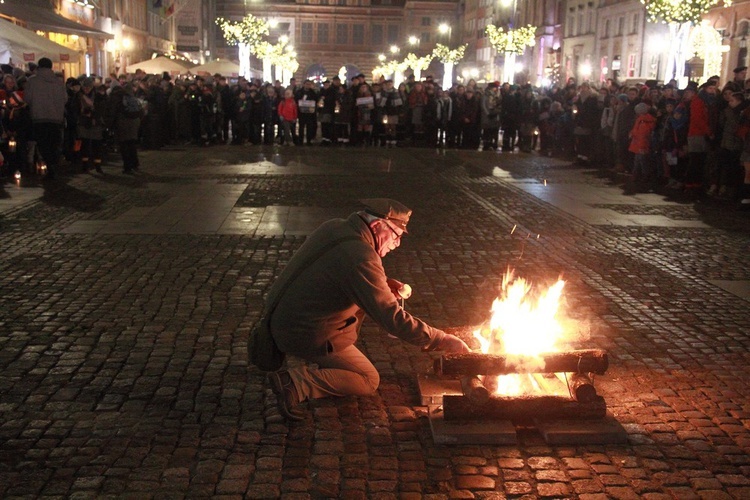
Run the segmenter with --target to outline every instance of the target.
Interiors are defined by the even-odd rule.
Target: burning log
[[[474,376],[470,376],[468,377],[462,377],[460,381],[463,394],[474,404],[483,404],[487,402],[491,396],[489,391],[478,377]]]
[[[574,373],[569,376],[568,386],[571,394],[577,402],[590,402],[595,400],[598,396],[592,381],[588,374],[582,373]]]
[[[529,377],[534,380],[535,383],[544,394],[549,395],[566,395],[569,393],[567,384],[560,381],[560,379],[554,374],[544,373],[546,374],[528,374]]]
[[[578,402],[566,397],[554,396],[492,397],[484,404],[475,404],[467,396],[456,396],[446,395],[443,399],[444,420],[474,420],[478,419],[487,420],[498,419],[522,421],[530,421],[534,419],[600,419],[606,417],[606,402],[601,396],[597,396],[590,402]]]
[[[563,352],[544,353],[537,356],[511,355],[500,355],[476,353],[451,353],[442,355],[435,363],[435,371],[438,375],[449,376],[490,375],[500,375],[516,373],[549,373],[560,372],[604,374],[608,367],[608,356],[606,351],[597,349],[579,350]]]

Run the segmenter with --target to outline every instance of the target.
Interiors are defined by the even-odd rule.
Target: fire
[[[565,332],[558,318],[562,293],[565,282],[561,279],[547,289],[535,294],[532,285],[523,278],[515,278],[510,270],[503,277],[501,295],[494,301],[491,309],[492,315],[487,323],[473,333],[479,341],[482,353],[501,353],[507,356],[517,355],[522,356],[526,363],[543,363],[542,359],[536,356],[542,353],[560,351]],[[520,374],[498,376],[496,393],[504,395],[531,394],[547,390],[540,385],[546,385],[539,375]]]

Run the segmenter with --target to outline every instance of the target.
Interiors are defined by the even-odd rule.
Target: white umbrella
[[[134,64],[130,64],[126,67],[127,73],[134,73],[139,69],[148,74],[156,74],[166,72],[173,74],[182,74],[188,72],[189,66],[179,61],[163,56],[159,56],[155,58]]]
[[[25,62],[35,62],[45,56],[55,62],[78,62],[80,58],[79,53],[39,35],[32,31],[14,24],[4,19],[0,19],[0,62],[7,64],[12,57],[14,64]]]
[[[215,60],[205,64],[191,68],[189,72],[196,74],[204,74],[213,75],[218,73],[223,76],[234,77],[239,76],[240,66],[232,61],[226,60]]]

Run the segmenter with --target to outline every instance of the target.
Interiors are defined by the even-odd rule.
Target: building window
[[[371,43],[374,45],[382,45],[384,42],[384,34],[383,25],[371,25]]]
[[[344,24],[336,24],[336,44],[343,45],[348,44],[348,25]]]
[[[319,44],[325,44],[329,43],[329,24],[318,24],[318,40],[317,40]]]
[[[572,36],[574,32],[575,22],[575,17],[572,13],[568,18],[566,25],[566,29],[567,33],[566,36]]]
[[[430,26],[431,24],[431,18],[429,17],[422,17],[421,22],[421,26]]]
[[[301,22],[301,42],[309,44],[313,42],[313,23],[309,22]]]
[[[579,13],[578,15],[577,30],[576,35],[580,35],[584,34],[583,14],[584,13]]]
[[[638,13],[633,14],[633,21],[631,33],[633,34],[637,34],[638,33],[638,29],[639,17]]]
[[[397,25],[389,25],[388,28],[388,40],[387,40],[389,44],[393,44],[398,43],[399,39],[399,26]]]
[[[628,64],[627,73],[628,77],[635,77],[636,75],[636,69],[637,55],[635,54],[630,54],[628,57]]]
[[[430,34],[425,32],[424,32],[420,34],[420,43],[421,43],[425,44],[430,42]]]
[[[619,36],[623,35],[625,26],[625,17],[624,16],[620,17],[619,16],[618,22],[617,33],[615,33]]]
[[[364,36],[364,24],[354,24],[352,27],[352,45],[364,45],[365,41]]]

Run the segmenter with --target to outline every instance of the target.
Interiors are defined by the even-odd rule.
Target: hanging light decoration
[[[486,26],[485,30],[492,46],[499,52],[503,52],[515,54],[522,54],[527,47],[535,46],[535,38],[536,30],[535,26],[529,25],[515,29],[506,30],[491,24]]]
[[[448,46],[438,43],[434,49],[432,55],[444,64],[449,63],[455,64],[461,61],[464,57],[467,44],[465,44],[455,49],[451,50]]]
[[[676,23],[681,24],[687,22],[698,23],[701,19],[702,15],[715,6],[719,4],[722,0],[641,0],[641,3],[645,6],[651,22]],[[724,7],[731,7],[731,0],[723,0]]]
[[[269,23],[264,19],[248,14],[240,21],[232,21],[221,17],[217,18],[215,22],[221,29],[224,37],[228,44],[235,45],[242,43],[246,44],[252,47],[262,41],[263,36],[267,36],[270,32]]]

